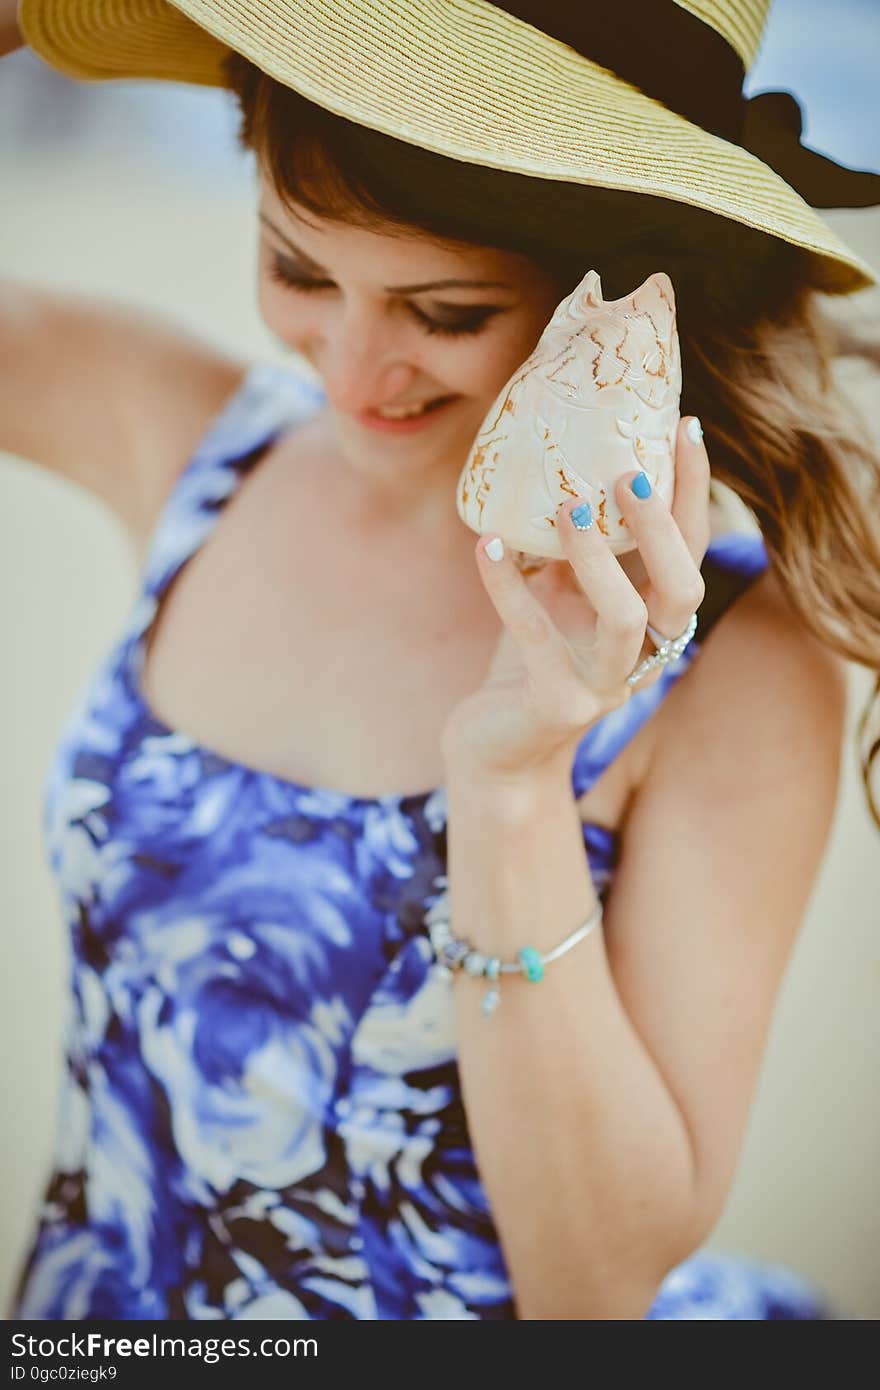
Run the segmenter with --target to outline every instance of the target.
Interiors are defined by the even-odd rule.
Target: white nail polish
[[[692,417],[688,422],[685,428],[685,432],[690,442],[695,445],[700,443],[703,438],[703,432],[701,424],[697,417]]]
[[[485,553],[488,558],[493,561],[500,561],[504,555],[504,546],[502,540],[497,537],[491,540],[485,547]]]

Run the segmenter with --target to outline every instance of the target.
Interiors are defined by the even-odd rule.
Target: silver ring
[[[641,662],[626,679],[626,685],[634,686],[655,668],[679,659],[695,634],[697,626],[697,615],[695,611],[691,617],[685,630],[676,638],[666,638],[649,624],[646,625],[648,636],[656,648],[656,652]]]

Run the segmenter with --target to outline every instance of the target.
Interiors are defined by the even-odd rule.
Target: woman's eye
[[[331,286],[333,282],[304,275],[289,264],[277,257],[270,259],[269,274],[272,280],[287,287],[307,291],[323,289]]]
[[[479,333],[488,321],[501,310],[494,306],[481,306],[464,312],[459,316],[440,321],[432,319],[414,307],[410,306],[413,314],[427,333],[439,334],[453,337]]]
[[[470,308],[457,315],[440,320],[431,318],[413,305],[408,305],[409,311],[427,333],[452,337],[478,333],[493,316],[501,312],[499,307],[489,305]],[[333,287],[333,281],[307,276],[289,263],[274,255],[269,262],[269,277],[286,288],[306,292],[314,292]]]

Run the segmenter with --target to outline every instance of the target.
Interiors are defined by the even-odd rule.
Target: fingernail
[[[504,546],[502,540],[497,537],[491,540],[484,548],[486,556],[493,561],[500,561],[504,555]]]
[[[590,506],[586,501],[570,511],[570,516],[573,523],[579,530],[585,530],[589,528],[592,523],[592,511]]]
[[[699,417],[693,417],[686,423],[685,432],[690,442],[696,445],[700,443],[703,438],[703,431]]]
[[[631,484],[631,490],[638,498],[643,499],[650,497],[652,491],[650,483],[647,476],[644,472],[640,472],[633,480]]]

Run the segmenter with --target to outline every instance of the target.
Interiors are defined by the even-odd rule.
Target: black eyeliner
[[[450,337],[476,335],[492,317],[505,311],[501,306],[475,306],[457,323],[444,323],[432,319],[410,303],[409,310],[426,332]],[[269,267],[270,278],[284,287],[308,293],[319,291],[332,286],[332,281],[319,279],[301,271],[294,263],[273,250]]]

